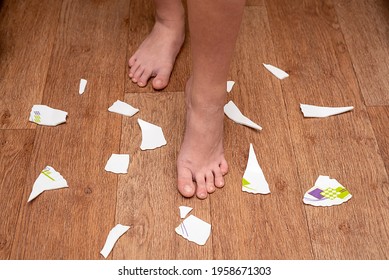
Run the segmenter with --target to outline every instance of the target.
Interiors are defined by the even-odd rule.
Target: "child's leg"
[[[223,143],[223,124],[224,114],[223,110],[226,100],[226,84],[231,60],[243,13],[245,0],[188,0],[189,25],[191,37],[192,65],[192,75],[187,83],[186,90],[187,115],[186,122],[186,129],[177,164],[178,174],[178,189],[183,196],[189,197],[195,194],[200,198],[206,198],[208,194],[214,191],[216,187],[221,187],[225,184],[223,176],[228,172],[228,166],[224,156]]]
[[[155,14],[155,24],[152,31],[129,60],[129,68],[130,66],[129,76],[133,82],[142,87],[146,86],[148,81],[151,77],[155,77],[152,84],[155,89],[162,89],[167,86],[176,57],[179,52],[184,41],[185,33],[185,12],[181,0],[154,0],[156,9]]]

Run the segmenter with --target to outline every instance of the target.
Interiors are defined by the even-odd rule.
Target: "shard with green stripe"
[[[245,178],[242,178],[242,186],[246,186],[252,184],[245,179]]]

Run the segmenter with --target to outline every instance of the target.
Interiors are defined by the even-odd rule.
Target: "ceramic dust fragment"
[[[234,81],[227,81],[227,91],[228,93],[231,92],[232,89],[235,83]]]
[[[79,89],[79,94],[82,95],[85,91],[86,86],[87,84],[87,80],[83,79],[80,80]]]
[[[106,164],[105,169],[107,171],[115,173],[122,173],[124,174],[128,172],[128,168],[130,160],[130,158],[128,154],[112,154]]]
[[[189,212],[193,210],[193,208],[186,206],[179,206],[180,213],[180,217],[183,218],[185,218]]]
[[[33,122],[40,125],[49,126],[56,126],[58,125],[66,122],[66,118],[68,114],[67,112],[60,110],[51,108],[51,107],[44,105],[33,105],[33,106],[30,113],[29,121]]]
[[[167,144],[166,140],[163,133],[162,128],[158,126],[142,120],[138,118],[138,123],[141,128],[142,134],[141,150],[155,149],[165,145]]]
[[[108,109],[108,111],[124,115],[130,117],[134,115],[138,112],[139,112],[139,109],[135,108],[129,104],[121,101],[119,100],[118,100],[112,104]]]
[[[131,226],[120,225],[122,224],[117,224],[109,233],[104,246],[100,253],[102,255],[103,255],[105,259],[109,255],[118,239],[126,232],[127,232],[130,227]]]
[[[269,185],[266,180],[262,170],[257,160],[254,150],[253,145],[250,143],[249,155],[246,169],[243,176],[242,181],[242,191],[250,193],[258,194],[266,194],[270,193]]]
[[[211,225],[208,223],[192,215],[191,215],[183,221],[182,222],[175,230],[177,234],[181,235],[184,238],[199,245],[204,245],[208,239],[210,235],[211,231]]]
[[[46,166],[41,172],[40,174],[34,183],[31,194],[30,195],[28,199],[28,203],[34,199],[42,193],[47,190],[53,190],[68,187],[67,181],[63,178],[63,176],[52,167],[50,166]]]
[[[247,126],[257,130],[262,130],[262,127],[252,121],[241,113],[241,112],[238,108],[234,103],[233,101],[229,101],[224,107],[224,112],[230,119],[239,124]]]
[[[300,108],[304,116],[304,117],[308,117],[315,118],[313,117],[319,118],[323,118],[343,113],[353,110],[354,108],[353,106],[343,107],[327,107],[311,105],[304,104],[300,104]]]
[[[324,176],[320,175],[317,179],[313,187],[308,190],[305,194],[303,199],[303,203],[315,206],[328,206],[339,205],[349,200],[352,196],[347,189],[340,184],[336,179],[332,179],[328,176]]]
[[[284,71],[272,65],[263,63],[264,67],[279,79],[283,79],[289,77],[289,74],[288,74]]]

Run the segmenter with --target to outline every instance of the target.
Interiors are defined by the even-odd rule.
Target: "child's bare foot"
[[[156,18],[155,24],[151,32],[142,43],[136,52],[129,60],[129,68],[130,66],[129,76],[133,82],[138,84],[138,86],[143,87],[147,85],[148,81],[151,77],[155,77],[152,83],[154,89],[159,90],[165,88],[168,84],[171,73],[177,56],[184,41],[185,35],[185,26],[184,15],[181,16],[174,20],[168,20]]]
[[[178,157],[177,165],[178,175],[178,189],[181,194],[186,197],[190,197],[196,194],[198,198],[204,199],[218,187],[224,187],[224,180],[223,176],[228,172],[228,166],[224,156],[223,143],[223,121],[224,117],[223,104],[193,104],[190,97],[193,89],[189,80],[186,87],[187,105],[186,128],[183,142]]]

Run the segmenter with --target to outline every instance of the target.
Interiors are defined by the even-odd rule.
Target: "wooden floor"
[[[119,0],[115,1],[39,0],[18,1],[2,0],[0,9],[0,259],[102,259],[100,252],[110,229],[119,222],[133,227],[119,240],[109,258],[120,259],[389,259],[389,3],[384,0],[248,0],[229,78],[237,83],[228,97],[247,115],[265,129],[258,132],[225,119],[225,149],[230,168],[225,187],[204,200],[182,198],[176,190],[176,159],[184,128],[183,88],[190,71],[190,40],[188,36],[173,73],[170,85],[162,92],[154,92],[150,86],[140,89],[127,78],[127,61],[153,25],[152,1]],[[328,175],[342,183],[354,196],[349,202],[329,208],[306,206],[301,199],[319,175]],[[180,237],[173,231],[180,222],[177,208],[181,205],[192,206],[194,215],[212,224],[212,234],[205,246],[199,246]],[[270,195],[252,195],[241,191],[241,179],[247,162],[249,143],[253,143],[260,163],[271,189]],[[34,182],[45,165],[51,165],[63,175],[69,184],[69,188],[45,192],[31,203],[26,203]],[[33,104],[44,104],[69,112],[67,123],[56,127],[37,126],[27,120]],[[136,121],[138,117],[161,126],[169,145],[152,151],[140,151],[141,132]],[[324,119],[304,119],[299,108],[300,103],[328,106],[355,106],[352,112]],[[130,153],[131,161],[128,174],[121,175],[105,172],[104,167],[111,153]],[[110,113],[106,110],[117,98],[141,109],[137,116],[130,118]],[[291,76],[281,82],[263,68],[262,63],[270,63],[287,71]],[[86,93],[80,97],[78,90],[80,77],[88,80]]]

